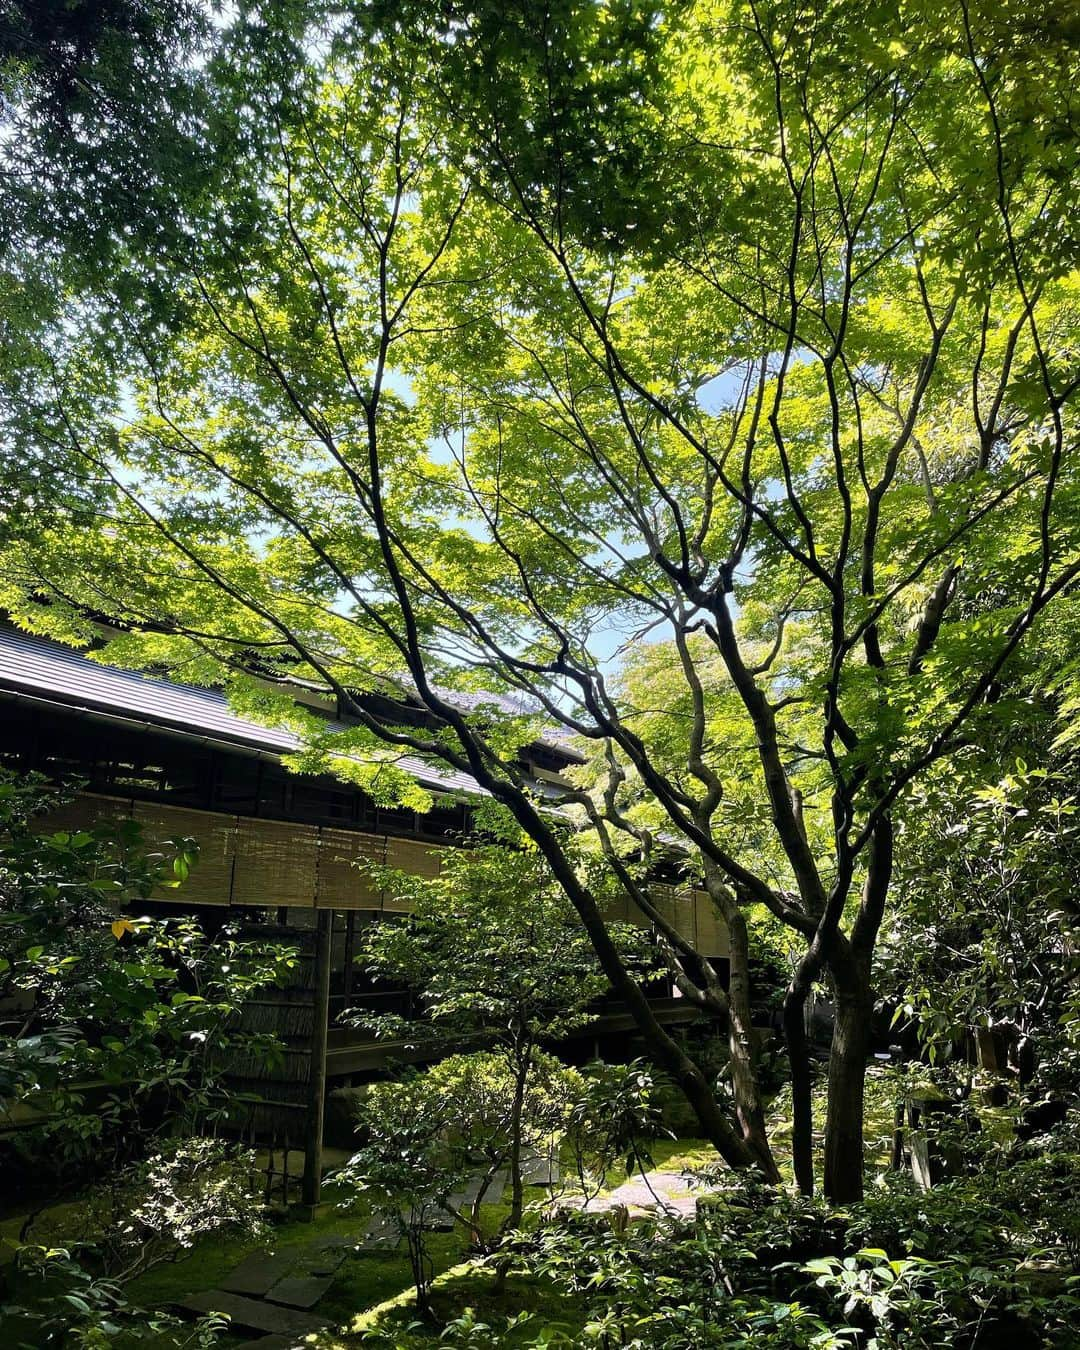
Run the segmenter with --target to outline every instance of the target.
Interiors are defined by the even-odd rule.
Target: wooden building
[[[244,1011],[252,1030],[275,1031],[285,1044],[284,1063],[271,1074],[255,1063],[237,1068],[236,1093],[251,1103],[253,1127],[262,1135],[289,1133],[295,1142],[307,1134],[309,1155],[319,1147],[326,1085],[379,1070],[388,1049],[333,1023],[343,1006],[384,1004],[402,996],[360,985],[353,958],[360,927],[405,907],[395,896],[377,888],[356,864],[370,859],[421,875],[437,875],[442,852],[468,828],[470,805],[483,790],[466,775],[407,758],[398,761],[434,794],[428,813],[378,806],[363,791],[332,778],[296,775],[283,768],[281,757],[297,747],[293,733],[248,721],[232,712],[222,693],[105,666],[61,644],[0,626],[0,762],[21,771],[39,770],[56,779],[84,779],[86,788],[48,821],[55,828],[84,825],[107,816],[132,817],[141,823],[148,842],[189,835],[199,842],[200,860],[182,889],[162,891],[155,904],[197,912],[210,926],[226,917],[298,944],[303,954],[295,988],[269,993]],[[723,959],[727,933],[707,896],[660,885],[653,895],[704,954]],[[576,755],[553,736],[527,747],[522,763],[539,787],[555,784]],[[630,1016],[610,1003],[597,1010],[595,1038],[632,1031]],[[667,988],[657,990],[657,1010],[667,1021],[690,1019],[694,1012]],[[332,720],[338,711],[315,691],[303,699]],[[317,1159],[309,1159],[309,1192],[317,1188]]]

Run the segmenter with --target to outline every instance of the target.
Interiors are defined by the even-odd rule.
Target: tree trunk
[[[484,1238],[480,1222],[480,1215],[482,1204],[495,1176],[502,1164],[502,1158],[497,1158],[488,1168],[482,1179],[476,1195],[467,1212],[466,1222],[471,1232],[471,1242],[479,1250],[485,1250]]]
[[[729,936],[728,1043],[737,1116],[744,1141],[753,1153],[762,1172],[773,1183],[779,1182],[780,1174],[767,1138],[764,1107],[757,1070],[757,1051],[751,1017],[749,974],[749,943],[745,920],[740,910],[725,914]]]
[[[744,1142],[753,1154],[759,1169],[770,1183],[780,1182],[780,1174],[766,1133],[765,1116],[757,1080],[750,1065],[750,1049],[744,1045],[736,1046],[739,1036],[732,1023],[729,1039],[731,1054],[732,1080],[737,1112]]]
[[[418,1313],[423,1320],[433,1325],[438,1325],[431,1302],[430,1289],[432,1274],[432,1264],[427,1251],[423,1224],[415,1214],[410,1214],[409,1221],[405,1226],[406,1244],[415,1284],[415,1304]]]
[[[812,1115],[813,1101],[809,1050],[805,1022],[806,990],[794,979],[785,996],[783,1011],[784,1032],[789,1061],[789,1070],[792,1093],[792,1136],[791,1149],[794,1177],[801,1195],[812,1196],[814,1192],[813,1129]]]
[[[824,1177],[825,1195],[830,1201],[841,1204],[859,1200],[863,1197],[863,1125],[865,1076],[870,1042],[873,1005],[871,974],[873,952],[887,900],[892,871],[894,835],[891,819],[886,815],[877,821],[870,839],[867,872],[850,942],[846,943],[834,933],[822,950],[832,978],[835,1013],[829,1065]]]
[[[518,1053],[515,1067],[514,1092],[511,1107],[509,1165],[511,1189],[511,1201],[510,1210],[504,1225],[504,1231],[512,1231],[520,1226],[523,1209],[522,1149],[523,1110],[531,1059],[531,1047],[524,1047],[524,1053]]]
[[[872,1002],[868,979],[861,977],[849,988],[847,982],[839,989],[834,981],[835,1016],[828,1075],[828,1101],[825,1142],[824,1193],[832,1203],[843,1204],[861,1200],[863,1196],[863,1121],[865,1076],[870,1037]]]
[[[670,1072],[696,1115],[704,1136],[731,1167],[737,1170],[755,1167],[762,1170],[762,1161],[746,1141],[735,1135],[725,1114],[700,1070],[687,1055],[676,1047],[674,1055],[664,1046],[656,1061]],[[655,1052],[659,1047],[650,1046]]]
[[[581,882],[550,830],[531,802],[522,793],[510,791],[478,762],[473,766],[480,782],[507,806],[534,841],[581,919],[602,967],[616,995],[625,1002],[655,1064],[670,1074],[698,1119],[703,1134],[733,1169],[761,1167],[761,1160],[733,1127],[699,1068],[660,1023],[642,988],[624,964],[593,894]]]

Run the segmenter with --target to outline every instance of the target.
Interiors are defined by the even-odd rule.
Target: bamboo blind
[[[715,904],[706,892],[697,889],[694,893],[694,902],[697,950],[704,955],[712,957],[727,957],[729,953],[728,930]]]
[[[370,876],[356,864],[366,861],[382,863],[387,861],[386,840],[340,829],[323,828],[321,838],[319,859],[318,898],[321,905],[332,902],[337,909],[366,909],[382,907],[381,893]]]
[[[653,904],[664,919],[702,955],[710,957],[727,957],[729,950],[726,926],[707,893],[699,889],[679,888],[661,883],[651,883],[648,893]],[[644,918],[632,902],[628,902],[628,917],[631,922],[644,923]]]
[[[626,895],[621,895],[616,899],[606,902],[603,906],[603,915],[608,922],[636,923],[643,926],[645,921],[640,911],[632,903]]]
[[[431,879],[438,876],[441,868],[440,849],[417,840],[394,837],[389,837],[388,842],[391,865],[414,875]]]
[[[167,838],[191,836],[200,844],[199,859],[182,888],[161,890],[154,898],[190,905],[240,905],[260,908],[295,907],[404,912],[409,907],[356,865],[365,861],[393,867],[424,878],[439,875],[441,848],[422,841],[325,827],[234,816],[120,798],[83,794],[42,818],[43,829],[83,829],[99,820],[133,817],[142,824],[147,845],[155,849]],[[660,912],[705,956],[722,957],[728,954],[727,929],[706,892],[653,883],[649,893]],[[641,912],[625,897],[606,906],[607,919],[643,923]]]
[[[394,867],[426,878],[439,875],[440,848],[419,841],[303,824],[233,816],[120,798],[84,794],[41,818],[43,830],[80,830],[100,821],[133,817],[143,826],[146,845],[155,850],[168,838],[191,836],[199,843],[199,859],[182,888],[161,888],[153,898],[189,905],[249,906],[259,908],[292,907],[404,911],[408,905],[377,884],[358,864],[366,861]]]
[[[143,827],[144,839],[151,848],[159,846],[166,838],[193,837],[199,845],[198,861],[180,888],[161,888],[155,892],[154,899],[167,899],[194,905],[228,905],[232,887],[235,852],[235,818],[153,803],[135,802],[130,804],[130,813]]]
[[[262,907],[314,905],[316,899],[318,880],[319,831],[315,826],[241,817],[237,823],[236,849],[231,902],[236,905]]]
[[[64,831],[73,832],[86,828],[97,821],[114,821],[133,815],[130,801],[104,796],[91,798],[81,795],[38,818],[43,831],[54,832]]]

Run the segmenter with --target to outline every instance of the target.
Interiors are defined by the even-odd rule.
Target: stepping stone
[[[308,1245],[306,1250],[313,1251],[333,1251],[339,1249],[345,1253],[356,1245],[356,1239],[348,1236],[332,1234],[317,1239]]]
[[[273,1286],[266,1296],[268,1301],[277,1304],[286,1305],[292,1308],[310,1309],[322,1298],[333,1282],[333,1275],[325,1277],[295,1274],[286,1277]]]
[[[639,1178],[627,1181],[610,1192],[591,1199],[583,1206],[578,1201],[575,1207],[583,1207],[589,1213],[603,1213],[615,1210],[625,1210],[633,1215],[663,1212],[685,1218],[693,1218],[697,1208],[697,1196],[693,1192],[689,1179],[682,1174],[654,1170],[647,1173],[647,1180]]]
[[[269,1303],[220,1290],[211,1290],[190,1295],[174,1305],[182,1310],[200,1315],[213,1311],[229,1316],[232,1326],[255,1331],[299,1338],[323,1329],[329,1324],[328,1320],[291,1308]]]
[[[508,1174],[501,1172],[497,1172],[488,1184],[484,1192],[482,1203],[486,1204],[499,1202],[508,1180]],[[485,1174],[480,1174],[470,1180],[463,1192],[466,1203],[470,1205],[475,1202],[484,1182]]]
[[[295,1253],[285,1251],[275,1252],[260,1251],[253,1253],[243,1260],[221,1283],[221,1288],[231,1293],[256,1297],[263,1297],[270,1288],[292,1271],[296,1261]]]
[[[292,1268],[291,1274],[306,1276],[333,1276],[345,1261],[349,1253],[344,1249],[333,1249],[318,1251],[309,1249],[303,1252]]]
[[[506,1173],[500,1171],[494,1176],[484,1197],[484,1203],[495,1204],[500,1203],[507,1184],[508,1178]]]
[[[457,1222],[456,1217],[445,1210],[435,1210],[424,1220],[423,1227],[427,1230],[441,1232],[451,1232]]]
[[[376,1220],[371,1223],[361,1239],[360,1248],[361,1252],[366,1252],[395,1249],[401,1240],[401,1235],[396,1226],[392,1223],[382,1220]]]
[[[545,1186],[557,1183],[560,1178],[559,1159],[540,1155],[535,1155],[523,1160],[522,1167],[522,1177],[525,1184],[530,1185],[541,1185]]]

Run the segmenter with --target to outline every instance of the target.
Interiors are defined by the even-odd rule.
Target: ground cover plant
[[[687,1347],[698,1344],[800,1346],[1069,1346],[1080,1296],[1073,1197],[1080,1160],[1073,1134],[1060,1132],[1032,1147],[986,1135],[970,1137],[967,1171],[929,1192],[919,1190],[909,1173],[890,1173],[883,1155],[865,1201],[842,1210],[710,1164],[707,1141],[645,1141],[651,1165],[704,1172],[709,1187],[695,1221],[567,1213],[550,1215],[550,1190],[528,1188],[525,1226],[486,1257],[479,1257],[468,1225],[428,1236],[427,1316],[418,1319],[414,1269],[405,1243],[393,1252],[355,1256],[345,1265],[325,1307],[340,1327],[312,1342],[328,1350],[364,1345],[409,1348],[440,1344],[529,1346],[575,1344]],[[211,1237],[196,1244],[190,1256],[152,1271],[130,1285],[130,1301],[152,1307],[216,1283],[254,1245],[304,1245],[320,1233],[359,1234],[372,1196],[362,1192],[359,1207],[331,1210],[315,1224],[280,1219],[262,1238]],[[484,1207],[484,1228],[498,1232],[509,1210],[507,1204]],[[603,1180],[610,1188],[627,1175],[618,1149]],[[412,1198],[415,1181],[402,1184],[400,1203]],[[883,1105],[901,1086],[893,1081],[881,1094]],[[562,1156],[569,1172],[574,1151],[566,1147]]]
[[[564,1227],[544,1228],[520,1247],[521,1264],[584,1298],[588,1312],[584,1344],[681,1347],[693,1345],[846,1346],[1068,1346],[1073,1343],[1080,1288],[1070,1253],[1075,1243],[1066,1226],[1039,1217],[1062,1211],[1076,1183],[1075,1153],[1052,1183],[1002,1159],[994,1169],[926,1193],[915,1190],[909,1178],[896,1178],[842,1211],[731,1175],[694,1223],[645,1224],[620,1235],[606,1225],[580,1217]]]

